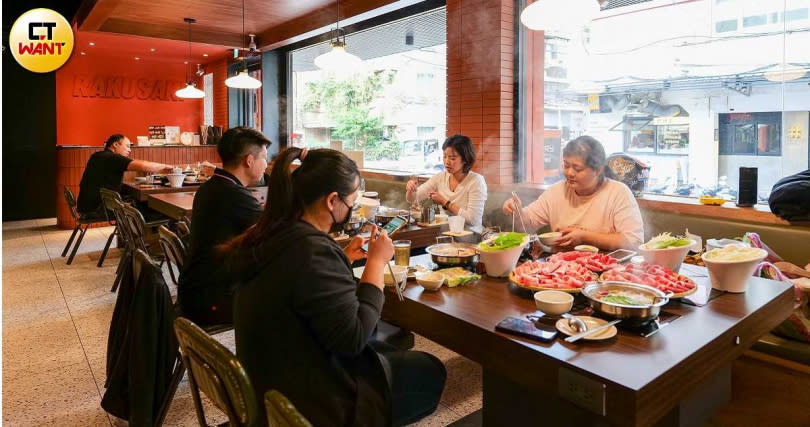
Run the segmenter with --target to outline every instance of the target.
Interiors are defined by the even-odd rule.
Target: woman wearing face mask
[[[563,150],[563,159],[565,180],[554,184],[535,201],[523,209],[520,199],[515,197],[508,199],[503,206],[504,213],[511,215],[520,208],[526,226],[531,231],[545,225],[563,233],[554,246],[556,250],[568,249],[581,244],[589,244],[604,250],[613,250],[622,248],[635,249],[641,244],[643,237],[643,223],[638,205],[630,189],[626,185],[604,177],[606,159],[604,149],[597,140],[589,136],[582,136],[569,142]]]
[[[376,351],[368,344],[383,306],[383,272],[393,255],[393,245],[385,231],[372,230],[365,269],[359,282],[354,278],[350,262],[360,256],[361,239],[354,243],[355,248],[344,252],[327,233],[341,228],[350,218],[360,184],[359,170],[354,162],[337,150],[321,149],[304,152],[298,148],[288,148],[276,158],[271,174],[268,206],[257,224],[227,246],[231,265],[242,283],[236,291],[234,313],[237,353],[251,380],[259,407],[266,391],[274,389],[283,392],[313,425],[400,425],[414,422],[435,410],[444,386],[446,373],[441,361],[426,353],[411,351]],[[301,165],[290,173],[291,161],[301,158]]]
[[[443,211],[449,215],[456,215],[464,217],[466,227],[480,234],[483,229],[482,222],[483,212],[487,197],[487,187],[483,176],[471,171],[476,157],[472,142],[467,136],[457,134],[446,139],[442,147],[444,155],[444,171],[432,177],[420,186],[414,178],[406,184],[406,200],[412,204],[429,198],[435,203],[441,206]]]

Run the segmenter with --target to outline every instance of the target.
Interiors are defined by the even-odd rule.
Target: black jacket
[[[262,208],[258,201],[246,187],[233,175],[222,169],[217,169],[213,177],[201,185],[194,198],[189,250],[189,257],[179,278],[178,291],[178,300],[184,316],[199,324],[224,323],[231,323],[232,294],[233,277],[223,269],[217,247],[235,237],[257,222],[262,212]]]
[[[108,338],[106,391],[102,399],[101,406],[112,415],[129,421],[130,426],[152,426],[168,389],[172,373],[178,354],[178,344],[173,328],[175,314],[170,293],[159,268],[153,264],[144,266],[137,283],[133,283],[130,261],[119,289]]]
[[[248,265],[237,266],[235,271],[243,272],[244,283],[236,291],[234,313],[237,353],[249,376],[259,399],[270,389],[280,390],[315,426],[381,426],[391,424],[390,390],[378,355],[367,345],[379,318],[384,300],[383,293],[373,285],[356,282],[348,260],[339,245],[326,234],[303,222],[295,222],[238,260]]]

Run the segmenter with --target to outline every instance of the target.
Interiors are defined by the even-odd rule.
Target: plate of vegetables
[[[661,265],[673,271],[677,272],[689,250],[697,243],[693,240],[682,236],[674,236],[669,233],[662,233],[639,246],[638,251],[648,263]]]

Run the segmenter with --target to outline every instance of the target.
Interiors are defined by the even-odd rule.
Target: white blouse
[[[474,172],[469,172],[465,178],[458,185],[454,191],[450,189],[450,181],[451,175],[445,171],[435,175],[418,187],[415,197],[417,202],[427,199],[432,192],[437,192],[454,204],[459,208],[458,215],[465,218],[465,225],[471,230],[478,233],[483,232],[482,220],[485,203],[487,199],[487,186],[483,176]],[[413,204],[415,200],[407,200]],[[452,215],[449,211],[444,213]]]

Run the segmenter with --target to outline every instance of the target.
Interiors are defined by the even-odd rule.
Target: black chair
[[[168,220],[159,221],[155,221],[147,223],[144,219],[142,214],[135,208],[130,205],[119,200],[113,200],[114,204],[113,212],[117,222],[119,232],[124,238],[126,244],[124,253],[119,263],[119,267],[116,274],[116,279],[110,291],[115,292],[121,280],[121,275],[124,270],[122,266],[131,261],[128,257],[131,257],[135,250],[141,250],[148,254],[149,252],[149,247],[146,243],[145,237],[147,228],[168,224]],[[164,260],[162,256],[158,258],[161,266]]]
[[[119,193],[105,188],[101,188],[100,191],[101,198],[104,209],[104,214],[108,224],[115,227],[113,231],[108,238],[100,258],[97,264],[97,267],[102,267],[105,259],[114,237],[118,237],[119,240],[126,245],[123,235],[119,228],[119,222],[115,214],[115,210],[117,206],[114,201],[123,202],[123,200]]]
[[[178,236],[163,225],[158,228],[160,244],[167,262],[171,279],[176,287],[179,281],[179,275],[182,270],[185,261],[187,257],[187,252],[184,244]],[[176,275],[172,264],[178,270]]]
[[[263,413],[258,406],[254,390],[240,360],[227,348],[212,338],[206,331],[187,319],[180,317],[174,321],[174,327],[179,343],[182,363],[188,368],[188,379],[197,416],[200,426],[208,426],[202,404],[200,391],[206,394],[216,407],[228,416],[230,426],[254,426],[262,424]]]
[[[70,249],[78,232],[79,235],[67,261],[66,265],[71,265],[79,247],[87,230],[91,225],[104,222],[106,219],[99,214],[80,214],[77,210],[77,203],[73,194],[67,186],[64,186],[64,196],[73,219],[76,225],[61,255],[64,258]]]

